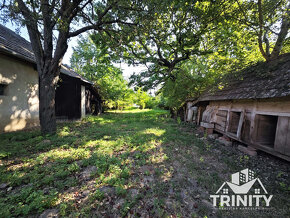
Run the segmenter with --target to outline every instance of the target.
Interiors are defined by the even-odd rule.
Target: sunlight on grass
[[[77,160],[89,157],[90,153],[88,150],[81,148],[72,148],[68,149],[54,149],[48,152],[40,154],[37,160],[41,160],[45,159],[47,163],[48,162],[51,162],[64,160],[68,161]]]
[[[149,159],[151,163],[156,163],[154,164],[158,163],[161,163],[168,159],[168,156],[166,154],[162,153],[159,153],[155,154],[151,156],[150,157]]]
[[[152,111],[152,109],[136,109],[132,110],[108,110],[109,113],[142,113]]]
[[[17,217],[36,216],[45,210],[51,208],[57,208],[61,216],[69,217],[90,217],[96,214],[103,214],[110,215],[112,211],[120,217],[132,214],[138,217],[144,208],[150,208],[150,213],[153,218],[157,214],[171,215],[166,211],[173,211],[181,215],[185,204],[180,197],[182,190],[192,186],[188,183],[188,179],[193,177],[202,184],[210,184],[207,191],[215,191],[222,180],[216,172],[209,177],[208,168],[221,166],[211,166],[209,155],[212,148],[207,146],[203,141],[195,137],[190,128],[178,124],[170,119],[167,111],[157,110],[131,110],[105,113],[98,117],[88,116],[80,122],[71,122],[58,124],[58,134],[53,136],[40,136],[40,132],[20,132],[0,135],[0,184],[7,184],[6,188],[0,190],[0,217]],[[174,205],[169,210],[164,202],[170,194],[170,201],[174,201]],[[158,199],[153,203],[151,199]],[[202,215],[207,214],[203,210]],[[233,161],[228,164],[232,165]]]
[[[67,136],[71,134],[69,127],[65,126],[64,126],[58,134],[60,136]]]
[[[148,134],[153,134],[157,136],[160,136],[164,134],[165,132],[165,130],[164,129],[154,128],[149,128],[145,130],[144,129],[143,133]]]
[[[1,193],[0,208],[2,215],[24,216],[28,214],[36,214],[47,208],[58,207],[62,216],[77,212],[80,213],[79,209],[75,207],[75,201],[78,197],[80,190],[91,190],[87,200],[96,206],[105,198],[102,187],[113,187],[117,196],[122,196],[128,202],[121,211],[127,211],[128,205],[133,206],[133,202],[126,190],[133,187],[140,187],[140,175],[135,173],[145,164],[163,164],[168,158],[164,151],[155,149],[161,146],[167,130],[170,126],[166,125],[168,112],[160,110],[132,110],[128,111],[112,111],[99,117],[89,116],[78,122],[61,123],[58,127],[57,135],[44,137],[39,135],[39,132],[9,134],[1,136],[0,152],[2,153],[1,182],[10,184],[18,197],[14,198],[12,193]],[[90,204],[82,204],[82,211],[89,211]],[[170,172],[165,170],[163,177],[170,178]],[[85,171],[94,167],[94,171]],[[89,179],[91,186],[85,183]]]

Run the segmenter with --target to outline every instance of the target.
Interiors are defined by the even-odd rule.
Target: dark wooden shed
[[[97,90],[94,86],[94,84],[73,71],[73,70],[66,66],[62,66],[61,70],[60,79],[56,91],[55,105],[56,111],[56,115],[58,119],[78,119],[88,114],[92,114],[96,115],[100,114],[102,110],[101,103],[101,98]]]

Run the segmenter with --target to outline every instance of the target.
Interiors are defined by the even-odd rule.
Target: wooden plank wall
[[[227,123],[227,117],[228,111],[226,110],[218,110],[217,114],[216,115],[216,119],[215,128],[221,131],[225,132],[226,127]]]
[[[279,98],[263,100],[246,100],[224,101],[210,101],[204,117],[208,121],[211,116],[210,122],[215,124],[215,129],[220,132],[224,132],[224,134],[229,136],[244,143],[286,159],[290,160],[290,97],[286,97],[282,98]],[[198,120],[203,121],[202,118],[203,114],[201,109],[199,109]],[[230,124],[232,120],[235,123],[234,128]],[[233,115],[240,115],[233,117],[231,112],[238,112]],[[214,114],[210,115],[209,112]]]
[[[276,134],[275,149],[276,150],[280,152],[290,156],[290,117],[284,117],[280,116],[278,119],[277,130]]]
[[[230,118],[229,127],[228,131],[232,133],[237,134],[239,123],[241,115],[241,112],[230,112]]]
[[[246,141],[244,142],[250,143],[250,137],[251,121],[251,114],[252,113],[248,112],[244,114],[244,120],[241,133],[241,140]]]

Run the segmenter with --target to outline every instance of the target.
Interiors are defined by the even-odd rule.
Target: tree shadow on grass
[[[163,114],[155,114],[151,111],[135,113],[106,114],[99,118],[89,117],[82,122],[59,125],[58,130],[58,135],[45,138],[51,141],[52,147],[45,147],[38,152],[33,153],[29,150],[24,157],[15,155],[9,158],[21,157],[18,163],[8,164],[4,163],[1,169],[1,182],[10,182],[13,187],[12,192],[1,192],[1,199],[6,199],[0,203],[2,210],[6,210],[15,215],[20,215],[40,213],[47,208],[58,208],[61,215],[68,216],[93,215],[112,216],[124,216],[131,214],[138,216],[168,216],[172,215],[189,216],[203,216],[213,214],[208,198],[230,174],[230,166],[223,161],[217,147],[208,145],[207,141],[198,139],[190,128],[177,124]],[[230,165],[237,156],[233,152],[222,150],[231,160]],[[25,140],[19,141],[26,144]],[[244,162],[243,167],[248,166]]]
[[[115,138],[123,134],[119,131],[125,128],[123,124],[128,124],[127,118],[132,120],[128,122],[137,122],[131,118],[134,118],[134,114],[130,113],[123,113],[119,114],[109,113],[99,117],[93,117],[91,116],[80,122],[71,122],[58,124],[57,134],[53,136],[41,136],[40,131],[19,132],[0,134],[0,159],[14,159],[15,157],[19,157],[33,155],[40,152],[46,152],[52,149],[72,144],[76,141],[96,140],[101,138],[104,136],[113,134]],[[147,111],[145,112],[140,112],[137,119],[142,119],[145,121],[145,116],[151,113],[153,118],[154,113]],[[120,126],[113,124],[117,121]],[[163,111],[159,113],[167,113]]]
[[[1,196],[6,199],[14,200],[8,196],[22,196],[22,190],[24,190],[26,195],[37,193],[42,196],[44,187],[52,185],[56,181],[56,191],[59,191],[75,183],[75,179],[73,179],[72,172],[76,173],[80,168],[73,163],[81,160],[86,164],[92,164],[91,161],[96,159],[96,153],[99,160],[105,160],[104,163],[109,162],[114,152],[123,159],[127,155],[125,150],[133,146],[141,148],[141,144],[158,139],[152,133],[142,135],[141,132],[149,128],[145,125],[135,126],[129,126],[125,116],[124,121],[128,124],[123,124],[119,122],[120,126],[111,126],[108,128],[102,128],[113,122],[108,122],[105,124],[100,123],[102,121],[64,124],[59,125],[58,131],[58,135],[45,137],[40,136],[38,132],[8,134],[1,137],[6,145],[1,144],[1,151],[11,153],[3,158],[1,164],[1,182],[9,183],[14,191],[13,193],[1,192]],[[92,152],[99,147],[99,142],[104,149],[108,143],[112,147],[112,151],[103,150],[108,153],[106,158],[100,158],[101,154]],[[146,155],[139,152],[139,159],[145,160]],[[132,138],[131,131],[137,132],[136,136]],[[86,134],[92,131],[92,135]],[[33,207],[31,210],[36,211]],[[30,208],[25,210],[30,211]]]
[[[77,204],[74,199],[81,200],[77,197],[72,200],[54,204],[52,200],[61,198],[54,193],[61,193],[62,199],[69,195],[74,195],[71,191],[76,191],[87,185],[78,180],[78,176],[87,166],[97,166],[93,181],[95,185],[89,198],[93,205],[88,213],[97,213],[102,211],[108,215],[115,206],[118,210],[113,213],[124,215],[132,209],[136,214],[147,213],[154,215],[162,214],[164,203],[161,199],[165,198],[173,185],[167,185],[173,173],[177,173],[171,167],[172,163],[165,165],[167,159],[174,160],[176,152],[174,148],[176,143],[180,142],[181,133],[174,130],[171,126],[178,126],[173,122],[162,112],[158,115],[151,112],[142,112],[135,115],[131,113],[113,114],[105,115],[103,119],[95,120],[89,117],[88,121],[59,125],[58,135],[40,139],[43,144],[46,139],[52,142],[42,147],[35,146],[33,154],[29,149],[18,165],[16,162],[3,166],[1,181],[10,183],[14,190],[13,196],[24,199],[23,195],[28,197],[36,194],[49,200],[39,204],[38,208],[32,207],[33,201],[21,201],[28,209],[18,212],[23,215],[25,211],[31,213],[56,205],[62,210],[70,212],[78,211],[73,205]],[[103,201],[107,202],[113,196],[108,196],[104,199],[100,193],[96,197],[97,190],[107,186],[117,191],[108,207],[98,207]],[[143,209],[133,208],[140,203],[140,196],[148,200]],[[11,202],[11,208],[14,203],[10,193],[2,193],[4,198]],[[126,194],[126,190],[139,193],[133,198]],[[19,137],[14,141],[25,143],[24,138]],[[152,202],[154,195],[160,196],[160,200]],[[116,205],[120,199],[126,199],[118,207]],[[80,201],[79,207],[87,201]],[[180,212],[182,202],[178,202]],[[6,211],[13,211],[6,207]],[[24,189],[25,195],[21,194]],[[50,192],[44,190],[48,188]],[[19,156],[15,154],[14,158]]]

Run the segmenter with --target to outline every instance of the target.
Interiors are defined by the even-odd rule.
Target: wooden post
[[[85,108],[86,102],[85,87],[86,86],[81,85],[81,118],[85,117],[86,113],[86,106]]]
[[[237,132],[237,137],[240,141],[241,137],[241,132],[244,120],[245,112],[245,111],[244,109],[241,113],[241,114],[238,127]]]
[[[232,101],[231,104],[228,110],[227,117],[226,125],[225,132],[228,132],[229,130],[229,125],[231,117],[230,118],[232,106]]]
[[[255,142],[256,137],[255,132],[256,134],[255,127],[255,119],[257,106],[257,102],[255,100],[254,103],[251,115],[251,119],[250,132],[250,142],[253,143]]]

